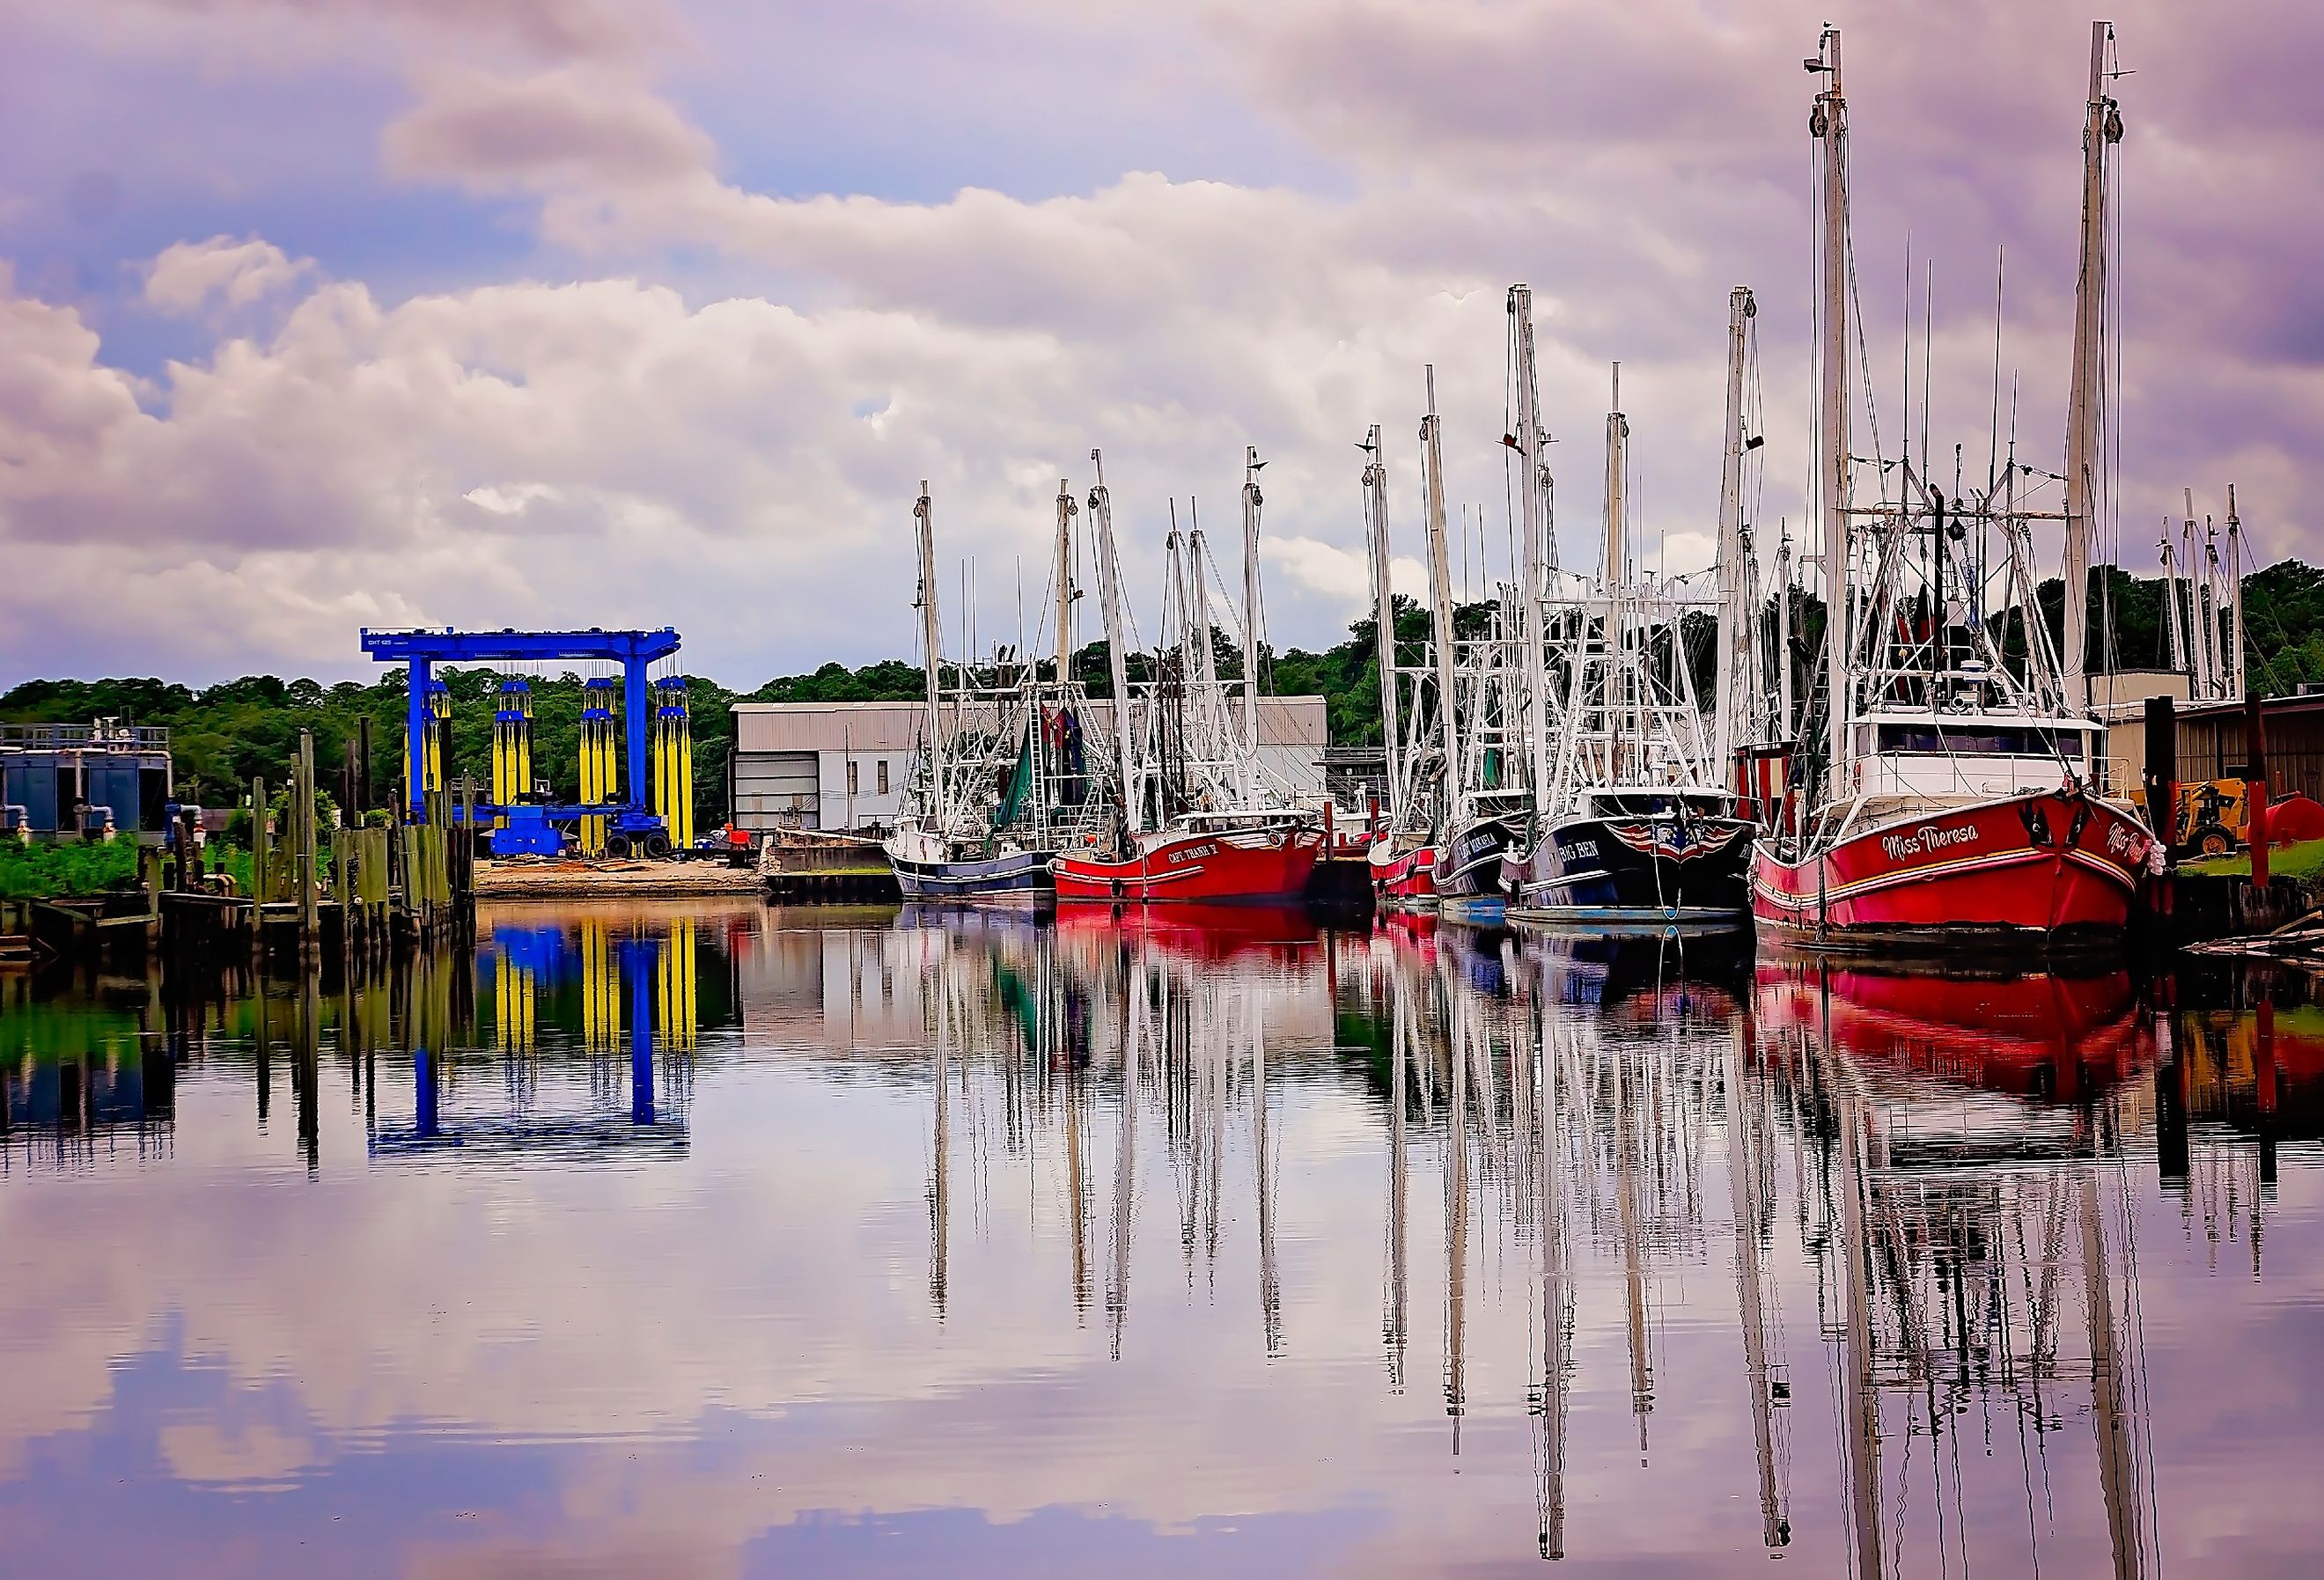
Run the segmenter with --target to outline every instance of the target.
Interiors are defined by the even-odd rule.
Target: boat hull
[[[1794,861],[1762,844],[1754,861],[1753,910],[1760,926],[1784,942],[1830,950],[2106,946],[2118,943],[2130,915],[2153,836],[2134,816],[2091,797],[2051,790],[1892,819]]]
[[[1402,852],[1384,859],[1373,858],[1371,864],[1372,884],[1376,903],[1383,909],[1416,911],[1434,910],[1437,902],[1434,867],[1437,854],[1433,845]]]
[[[1728,818],[1609,817],[1569,818],[1554,826],[1530,855],[1510,856],[1506,873],[1512,895],[1508,913],[1512,919],[1614,926],[1733,926],[1746,921],[1751,910],[1752,825]]]
[[[1000,905],[1039,905],[1051,900],[1055,891],[1050,869],[1051,855],[1046,852],[1012,852],[996,857],[971,860],[916,861],[890,852],[890,858],[903,898],[912,902]]]
[[[1051,863],[1056,898],[1060,904],[1240,903],[1286,904],[1302,900],[1321,854],[1323,834],[1312,826],[1253,828],[1171,836],[1154,841],[1128,861],[1112,861],[1062,855]]]
[[[1504,858],[1521,840],[1521,819],[1513,814],[1475,819],[1451,832],[1439,845],[1433,881],[1441,914],[1472,920],[1499,920],[1504,912],[1506,899],[1501,884]]]

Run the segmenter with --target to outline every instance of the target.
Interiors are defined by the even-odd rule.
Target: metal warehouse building
[[[885,830],[899,816],[918,758],[925,707],[918,701],[827,703],[741,703],[733,706],[734,746],[730,766],[730,820],[754,834],[790,827],[840,831]],[[1320,797],[1324,788],[1321,762],[1328,735],[1325,700],[1320,696],[1260,698],[1261,755],[1268,769],[1303,797]],[[1091,701],[1084,727],[1095,737],[1111,730],[1111,703]]]

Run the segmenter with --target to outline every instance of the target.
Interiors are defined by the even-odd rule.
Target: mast
[[[1624,485],[1626,479],[1628,424],[1620,406],[1618,362],[1612,364],[1610,405],[1607,418],[1603,587],[1608,602],[1605,632],[1606,646],[1615,663],[1608,679],[1606,772],[1609,781],[1619,781],[1623,776],[1619,757],[1623,739],[1637,739],[1629,711],[1638,699],[1633,694],[1633,677],[1623,658],[1628,643],[1623,608],[1628,559],[1626,537]]]
[[[1610,405],[1607,420],[1606,442],[1605,547],[1604,580],[1609,597],[1617,596],[1627,577],[1627,554],[1624,489],[1628,426],[1621,409],[1618,376],[1619,362],[1612,364]]]
[[[2203,695],[2218,698],[2227,694],[2227,657],[2219,649],[2219,531],[2207,516],[2203,520]],[[2194,530],[2194,490],[2187,490],[2187,530]]]
[[[939,623],[932,531],[932,506],[927,481],[923,480],[914,511],[918,531],[920,585],[918,605],[921,613],[928,731],[927,749],[932,808],[941,808],[943,795]]]
[[[2189,666],[2184,638],[2184,620],[2180,611],[2180,595],[2176,562],[2172,545],[2170,523],[2166,518],[2159,546],[2163,587],[2163,645],[2165,660],[2170,668],[2182,674],[2188,673]]]
[[[1210,737],[1215,734],[1213,709],[1219,706],[1215,649],[1212,633],[1208,589],[1204,570],[1207,555],[1206,541],[1196,519],[1187,537],[1192,622],[1186,637],[1194,668],[1187,683],[1200,688],[1204,734],[1202,747],[1205,759],[1215,759],[1219,744]]]
[[[1108,491],[1102,477],[1102,452],[1094,448],[1090,454],[1098,474],[1087,502],[1097,532],[1096,555],[1102,596],[1125,826],[1130,833],[1139,832],[1142,818],[1142,790],[1134,759],[1120,566]]]
[[[1449,833],[1463,814],[1459,803],[1461,768],[1455,696],[1455,634],[1441,454],[1441,422],[1436,411],[1433,366],[1426,370],[1427,410],[1420,430],[1424,445],[1425,514],[1428,536],[1433,621],[1439,710],[1443,737],[1443,831]]]
[[[1385,765],[1389,794],[1390,827],[1401,827],[1403,812],[1395,655],[1395,621],[1384,458],[1379,424],[1372,424],[1363,448],[1368,458],[1364,472],[1375,598],[1377,664],[1379,670]]]
[[[1797,728],[1794,708],[1791,623],[1793,601],[1793,549],[1786,527],[1778,546],[1775,582],[1777,591],[1776,631],[1777,699],[1780,722],[1777,739],[1797,741]]]
[[[2212,606],[2215,578],[2213,568],[2216,553],[2206,552],[2199,565],[2196,556],[2196,522],[2190,487],[2182,491],[2184,514],[2182,537],[2187,547],[2190,624],[2191,696],[2208,700],[2218,695],[2214,684],[2216,611]]]
[[[1246,447],[1246,480],[1242,488],[1244,608],[1242,621],[1243,716],[1240,772],[1242,806],[1247,809],[1254,803],[1256,793],[1255,775],[1259,737],[1258,716],[1259,623],[1260,604],[1260,577],[1259,550],[1259,514],[1262,499],[1256,475],[1265,463],[1259,461],[1255,447]]]
[[[1849,781],[1850,688],[1849,678],[1849,402],[1847,397],[1848,196],[1846,180],[1846,116],[1839,29],[1827,25],[1820,37],[1820,57],[1806,63],[1810,70],[1829,74],[1811,115],[1811,133],[1821,142],[1821,195],[1822,209],[1820,320],[1821,347],[1817,479],[1823,520],[1822,559],[1826,608],[1825,656],[1830,799],[1836,799]]]
[[[1737,286],[1730,292],[1725,420],[1718,551],[1720,576],[1720,632],[1715,676],[1713,749],[1722,779],[1732,772],[1733,754],[1743,743],[1737,719],[1738,701],[1748,694],[1755,677],[1743,670],[1756,653],[1748,634],[1757,627],[1743,607],[1743,491],[1745,372],[1750,321],[1756,314],[1756,301],[1748,286]]]
[[[1056,502],[1056,678],[1060,688],[1068,682],[1073,654],[1072,635],[1072,605],[1074,601],[1071,522],[1077,510],[1068,479],[1061,477]]]
[[[2227,568],[2231,631],[2222,638],[2232,642],[2233,651],[2229,661],[2232,676],[2232,699],[2241,701],[2246,694],[2246,643],[2244,636],[2240,526],[2236,509],[2235,484],[2227,485]]]
[[[1508,301],[1515,338],[1517,413],[1514,443],[1523,472],[1520,490],[1522,530],[1519,639],[1523,645],[1526,685],[1524,725],[1529,756],[1531,799],[1537,815],[1548,812],[1543,801],[1548,790],[1547,679],[1545,665],[1543,620],[1543,547],[1545,524],[1541,481],[1544,444],[1539,414],[1530,287],[1521,283],[1510,287]]]
[[[2070,400],[2067,439],[2067,493],[2064,566],[2064,681],[2069,706],[2078,715],[2089,710],[2085,670],[2088,580],[2098,478],[2102,464],[2105,351],[2103,332],[2107,268],[2105,250],[2107,150],[2122,136],[2122,124],[2114,102],[2106,95],[2105,49],[2112,30],[2107,22],[2092,23],[2084,149],[2084,171]]]

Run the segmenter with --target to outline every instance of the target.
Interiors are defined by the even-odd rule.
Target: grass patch
[[[2272,849],[2270,860],[2271,875],[2311,881],[2324,875],[2324,840],[2313,840]],[[2181,861],[2177,871],[2189,875],[2249,877],[2252,870],[2249,852],[2246,851],[2232,855],[2205,860]]]
[[[137,845],[128,838],[103,844],[78,842],[26,845],[11,839],[0,841],[0,899],[47,899],[89,896],[135,884],[137,873]]]

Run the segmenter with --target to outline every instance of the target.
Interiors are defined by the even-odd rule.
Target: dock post
[[[2263,701],[2257,695],[2247,695],[2245,701],[2246,769],[2247,805],[2247,827],[2252,882],[2258,896],[2264,896],[2270,882],[2268,829],[2268,766]]]
[[[300,731],[297,784],[292,821],[297,832],[297,856],[294,864],[298,885],[300,950],[303,956],[318,948],[319,940],[319,884],[318,836],[314,772],[314,741],[311,730]]]
[[[251,943],[254,960],[263,961],[264,951],[263,908],[267,899],[267,868],[271,855],[265,781],[262,775],[252,780],[252,813],[250,827],[251,882]]]
[[[352,804],[358,814],[368,812],[372,783],[373,764],[372,760],[372,718],[367,714],[358,717],[356,741],[356,788]]]
[[[2156,937],[2169,938],[2175,912],[2175,876],[2170,858],[2181,843],[2179,826],[2175,707],[2170,696],[2149,698],[2144,704],[2144,797],[2148,822],[2162,847],[2163,858],[2160,873],[2153,879],[2148,894],[2148,914],[2157,925]]]

